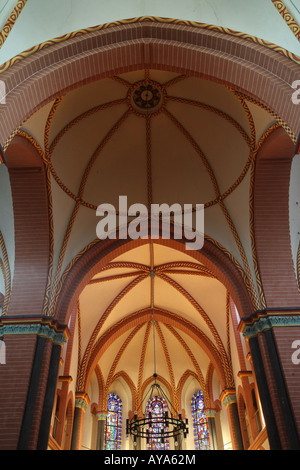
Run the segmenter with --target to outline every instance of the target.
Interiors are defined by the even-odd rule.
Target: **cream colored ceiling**
[[[146,77],[143,70],[122,75],[119,80],[111,78],[92,83],[67,94],[58,105],[50,120],[49,143],[49,155],[52,165],[52,185],[55,241],[55,264],[67,229],[85,169],[97,148],[98,152],[81,194],[82,203],[72,223],[72,229],[66,244],[62,265],[62,271],[77,253],[95,238],[96,221],[95,210],[100,203],[112,203],[117,209],[119,195],[128,195],[128,205],[137,202],[147,205],[149,173],[147,169],[147,160],[151,158],[151,183],[152,203],[175,203],[206,204],[205,219],[205,233],[218,242],[234,256],[244,269],[244,252],[248,263],[248,273],[255,283],[249,234],[249,192],[250,172],[247,164],[250,154],[249,146],[251,137],[249,119],[239,99],[228,89],[221,85],[192,77],[178,78],[176,74],[159,71],[150,71],[150,79],[164,85],[167,95],[166,110],[151,118],[151,138],[147,138],[146,119],[129,111],[126,98],[131,85]],[[21,128],[33,136],[45,152],[44,137],[45,123],[53,103],[50,103],[28,120]],[[255,123],[257,143],[265,131],[274,123],[274,119],[262,108],[246,101]],[[228,214],[217,205],[214,179],[216,180]]]
[[[139,331],[135,333],[123,352],[118,363],[113,365],[120,349],[133,332],[134,327],[122,334],[104,353],[99,362],[105,383],[113,367],[113,376],[125,371],[137,386],[139,382],[140,371],[142,370],[141,383],[153,375],[155,367],[153,342],[155,345],[156,372],[170,383],[174,382],[177,387],[185,371],[192,371],[198,375],[200,369],[204,378],[211,360],[198,343],[179,327],[157,319],[158,311],[170,312],[173,316],[183,318],[187,324],[196,325],[202,333],[214,343],[215,333],[206,322],[207,316],[218,328],[217,333],[225,346],[227,341],[226,324],[226,290],[222,284],[211,275],[203,265],[184,253],[179,254],[177,250],[153,243],[153,253],[148,244],[136,248],[117,258],[103,272],[96,275],[80,296],[79,303],[82,324],[81,329],[82,349],[86,350],[88,341],[103,312],[107,310],[118,294],[134,279],[138,279],[140,270],[127,265],[137,259],[141,264],[148,266],[149,272],[152,266],[156,274],[153,283],[153,292],[151,288],[152,279],[149,275],[120,300],[107,317],[95,339],[94,344],[113,326],[136,312],[149,310],[151,315]],[[190,294],[202,310],[197,309],[185,293]],[[176,284],[181,286],[185,292],[178,292]],[[146,348],[144,362],[142,358],[143,348]],[[149,327],[149,335],[145,337],[147,326]],[[88,314],[89,322],[83,319]]]
[[[113,203],[117,209],[119,195],[128,195],[128,203],[178,203],[205,204],[205,235],[217,242],[234,257],[244,271],[255,292],[256,284],[250,235],[249,195],[251,166],[249,162],[251,142],[254,149],[264,134],[274,123],[273,117],[260,106],[240,97],[224,86],[193,77],[183,77],[173,73],[155,70],[141,70],[94,82],[69,93],[58,102],[49,103],[23,124],[21,131],[34,137],[48,159],[53,204],[54,250],[53,280],[54,284],[74,257],[96,238],[96,207],[102,203]],[[124,264],[106,266],[83,291],[79,300],[81,316],[81,352],[91,347],[90,338],[103,314],[107,315],[97,334],[95,341],[111,327],[135,312],[152,307],[150,270],[166,263],[174,263],[170,269],[154,277],[154,307],[168,312],[199,328],[221,353],[215,341],[218,336],[226,352],[227,348],[226,315],[226,288],[216,279],[206,274],[205,267],[195,260],[190,252],[182,252],[154,243],[153,257],[148,243],[113,260]],[[209,357],[187,333],[160,321],[156,330],[160,374],[176,387],[187,368],[205,377],[210,361]],[[141,369],[141,357],[147,325],[145,323],[132,338],[117,361],[118,354],[132,330],[126,332],[106,350],[100,362],[101,369],[104,379],[124,370],[136,383],[139,373],[143,369],[143,380],[153,373],[153,339],[150,334],[147,344],[145,366]],[[165,108],[150,118],[138,115],[128,107],[127,96],[138,81],[143,81],[146,76],[166,92]],[[114,300],[131,281],[137,279],[143,269],[147,276],[110,308]],[[93,163],[83,186],[82,181],[91,158]],[[222,204],[217,201],[215,181],[219,188]],[[147,133],[147,121],[151,129],[151,134]],[[142,270],[134,264],[146,265]],[[75,204],[80,196],[80,205]]]

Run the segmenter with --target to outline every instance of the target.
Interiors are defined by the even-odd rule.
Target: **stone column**
[[[97,422],[97,438],[96,449],[99,450],[104,450],[105,440],[105,428],[107,413],[106,411],[98,411],[100,412],[96,412]]]
[[[237,401],[235,389],[224,389],[220,397],[222,402],[226,408],[228,415],[229,422],[232,441],[233,450],[243,450],[243,444],[241,431],[239,417],[237,407]]]
[[[81,450],[82,437],[83,427],[84,416],[89,402],[89,398],[87,394],[83,392],[76,392],[75,397],[75,406],[73,426],[72,439],[71,446],[71,450]]]
[[[6,357],[5,364],[0,364],[0,401],[1,405],[0,420],[0,449],[11,450],[27,450],[46,449],[49,437],[51,418],[59,369],[61,347],[68,339],[67,327],[59,325],[54,319],[47,317],[19,317],[6,316],[0,318],[0,337],[5,343]],[[14,412],[14,419],[11,413],[12,408]]]
[[[214,409],[206,409],[204,412],[208,420],[208,424],[210,440],[211,450],[216,450],[218,449],[217,442],[217,436],[215,420],[216,414],[216,410]]]
[[[53,407],[56,391],[58,376],[58,372],[60,360],[61,352],[61,346],[58,344],[53,344],[52,347],[49,368],[47,380],[46,390],[43,407],[41,419],[40,428],[37,445],[37,450],[47,450]]]
[[[264,311],[258,312],[251,317],[243,320],[240,326],[240,330],[249,342],[254,369],[269,440],[271,450],[299,450],[300,418],[300,409],[298,402],[300,371],[297,361],[293,361],[293,344],[300,336],[300,316],[299,311],[274,311],[270,312]]]

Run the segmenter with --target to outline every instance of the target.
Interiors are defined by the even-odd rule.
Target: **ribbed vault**
[[[242,279],[253,310],[264,307],[264,298],[257,263],[253,231],[253,180],[256,156],[266,138],[283,124],[263,105],[251,98],[224,85],[173,72],[151,69],[141,69],[95,81],[72,91],[47,104],[22,125],[17,135],[34,146],[45,165],[48,182],[50,226],[50,268],[44,308],[45,315],[54,315],[64,300],[63,285],[74,265],[97,243],[95,210],[100,203],[111,203],[118,211],[119,195],[127,195],[128,205],[140,203],[149,209],[153,203],[182,204],[205,204],[205,238],[231,262]],[[96,374],[104,392],[101,396],[103,408],[106,396],[116,378],[122,378],[131,389],[134,405],[138,403],[153,374],[154,340],[159,378],[176,404],[180,408],[181,392],[188,377],[194,377],[205,392],[207,406],[213,406],[223,389],[233,387],[232,357],[230,325],[238,323],[238,316],[224,282],[204,260],[200,261],[183,249],[179,250],[172,244],[153,243],[149,241],[110,256],[110,261],[95,270],[87,285],[80,287],[76,311],[78,318],[79,360],[76,390],[87,391],[92,374]],[[220,390],[211,393],[213,376],[217,378]]]

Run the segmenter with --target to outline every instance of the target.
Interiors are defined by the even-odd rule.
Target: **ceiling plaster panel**
[[[146,156],[145,129],[143,121],[134,116],[129,116],[122,124],[113,137],[109,140],[97,159],[90,174],[84,194],[84,199],[91,202],[97,206],[103,203],[111,203],[118,211],[119,203],[119,196],[128,196],[128,207],[134,203],[138,203],[147,204],[147,175]]]
[[[194,140],[198,145],[211,168],[215,176],[221,194],[230,188],[242,172],[249,155],[249,147],[235,127],[230,122],[210,111],[186,104],[169,103],[168,108],[178,119]],[[187,139],[185,146],[185,154],[191,146]],[[207,202],[214,199],[217,195],[216,194],[208,200],[207,196],[203,202]],[[200,175],[200,185],[202,179]]]
[[[149,245],[146,245],[146,244],[128,251],[125,253],[113,259],[114,262],[125,261],[123,262],[129,261],[135,263],[139,263],[150,266],[150,250]]]
[[[129,282],[125,279],[121,279],[123,280],[111,281],[109,286],[106,284],[88,285],[83,291],[80,296],[80,308],[82,319],[81,326],[82,330],[83,346],[86,347],[89,338],[103,315],[114,299],[119,293]],[[107,329],[107,325],[111,326],[108,321],[100,331],[98,336],[102,334]],[[114,318],[114,321],[118,321],[120,318]],[[88,321],[84,320],[88,318]]]
[[[255,125],[256,137],[256,143],[258,143],[260,139],[267,130],[267,129],[273,125],[276,121],[271,115],[271,114],[261,107],[254,104],[246,100],[246,103],[249,109],[254,120]]]
[[[232,92],[232,91],[220,84],[206,80],[199,81],[199,79],[194,77],[188,77],[183,80],[179,81],[168,87],[167,91],[169,96],[176,96],[176,97],[199,102],[212,107],[225,113],[241,124],[241,125],[250,136],[249,122],[239,101]]]
[[[134,287],[123,297],[120,300],[116,305],[104,323],[101,331],[106,331],[116,323],[130,314],[135,312],[149,307],[150,303],[150,277],[147,277]],[[130,280],[123,281],[122,285],[128,285],[133,279],[128,279]],[[102,304],[101,300],[98,301]]]
[[[105,383],[106,382],[115,358],[118,352],[122,347],[122,345],[125,343],[127,336],[134,330],[132,329],[119,336],[104,352],[101,357],[98,363],[104,378]],[[133,370],[134,371],[138,370],[138,364],[139,354],[135,354],[133,358],[132,358],[135,363]],[[127,373],[129,372],[126,367],[125,370]]]
[[[77,125],[72,127],[58,142],[53,152],[52,160],[56,173],[65,185],[76,195],[77,195],[85,170],[93,154],[111,129],[125,111],[124,105],[112,108],[107,112],[100,111],[96,114],[81,120]],[[92,190],[99,189],[99,184]],[[102,159],[102,154],[100,151],[99,159]]]
[[[45,123],[48,117],[50,111],[54,102],[51,101],[34,114],[21,126],[21,130],[26,132],[33,137],[43,150],[45,152],[44,145]]]
[[[99,81],[96,81],[74,90],[65,95],[59,105],[52,121],[49,136],[51,142],[59,132],[71,121],[81,115],[98,106],[117,100],[126,98],[127,89],[125,86],[110,78]]]
[[[153,198],[153,203],[160,203],[165,202],[169,204],[177,203],[181,204],[201,204],[214,198],[215,194],[205,166],[193,148],[172,122],[163,115],[159,115],[153,122],[152,127],[152,133],[153,137],[152,144]],[[166,186],[165,181],[169,181],[170,185]]]
[[[206,277],[200,277],[196,275],[189,275],[175,274],[173,273],[168,275],[184,288],[195,300],[212,322],[216,325],[218,325],[218,332],[223,341],[226,341],[226,289],[217,279],[213,279]],[[203,329],[203,320],[199,318],[198,314],[196,314],[193,319],[193,324]]]

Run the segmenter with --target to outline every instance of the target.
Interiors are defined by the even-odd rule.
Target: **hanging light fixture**
[[[170,438],[174,438],[174,443],[175,447],[179,446],[182,439],[187,437],[189,431],[188,426],[188,419],[183,419],[181,414],[177,412],[175,408],[164,392],[161,386],[157,383],[156,360],[155,329],[154,289],[154,280],[155,274],[152,268],[150,274],[152,281],[152,312],[153,334],[154,362],[154,374],[153,372],[154,383],[150,387],[143,400],[134,414],[131,420],[127,419],[126,424],[126,434],[133,437],[134,444],[136,447],[138,438],[146,439],[147,444],[155,443],[163,447]],[[153,403],[154,407],[152,412],[147,410],[147,403]]]
[[[179,445],[181,439],[187,437],[189,431],[188,428],[188,419],[184,420],[181,414],[178,414],[161,387],[156,381],[157,374],[153,374],[155,381],[150,387],[140,407],[136,410],[132,419],[131,420],[127,419],[126,426],[126,434],[132,436],[134,441],[135,446],[138,438],[145,438],[148,445],[151,442],[155,442],[163,445],[167,442],[169,438],[174,438],[174,443],[175,447]],[[141,415],[139,412],[144,402],[157,400],[158,399],[162,399],[165,406],[163,411],[162,406],[157,413],[148,412],[146,406]]]

